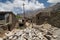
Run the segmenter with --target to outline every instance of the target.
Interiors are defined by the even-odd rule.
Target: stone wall
[[[48,12],[42,12],[36,15],[36,19],[34,20],[36,20],[36,24],[40,25],[44,23],[44,22],[49,20],[50,16]]]
[[[47,23],[51,24],[52,26],[59,27],[60,29],[60,12],[49,12],[51,13],[47,12],[49,13],[45,12],[47,13],[42,12],[40,13],[38,13],[35,17],[34,19],[33,17],[33,22],[37,24],[38,25],[40,25],[46,22]],[[46,14],[47,14],[47,15],[46,16]]]
[[[18,21],[15,15],[12,13],[11,15],[10,13],[10,17],[11,27],[11,31],[14,27],[15,29],[16,24]]]

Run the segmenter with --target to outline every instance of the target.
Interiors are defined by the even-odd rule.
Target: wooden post
[[[25,7],[24,9],[25,4],[23,2],[23,9],[24,19],[25,17]]]

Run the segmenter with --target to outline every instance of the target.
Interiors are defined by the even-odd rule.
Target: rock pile
[[[57,35],[53,35],[53,33],[52,32],[55,30],[57,30],[57,28],[53,28],[55,29],[53,30],[52,28],[48,30],[49,29],[45,29],[41,27],[38,27],[34,28],[36,27],[31,28],[29,27],[23,30],[19,30],[15,32],[10,32],[6,33],[5,32],[6,36],[3,40],[53,40],[57,38]],[[52,30],[52,31],[51,31],[51,30]]]
[[[40,33],[40,31],[33,28],[25,28],[27,29],[17,31],[17,32],[12,35],[5,35],[8,36],[4,39],[9,40],[47,40],[43,35],[41,31]],[[12,33],[11,32],[11,34],[12,34]]]

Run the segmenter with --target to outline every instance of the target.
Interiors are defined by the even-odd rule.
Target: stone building
[[[29,20],[34,23],[38,25],[40,25],[44,23],[46,20],[48,22],[51,16],[51,13],[48,11],[49,12],[45,11],[42,11],[38,12],[34,14],[29,14],[34,16],[29,16],[27,17],[26,15],[26,19],[28,20],[29,23]]]
[[[11,31],[16,25],[17,20],[15,14],[14,16],[13,12],[8,12],[2,11],[4,12],[0,12],[0,28],[4,28],[3,29]]]
[[[26,17],[27,19],[28,21],[29,19],[28,23],[29,21],[38,25],[40,25],[44,23],[48,23],[52,25],[52,26],[59,27],[60,29],[60,12],[50,11],[42,11],[38,12],[34,14],[33,15],[33,16]],[[31,15],[32,15],[32,14],[31,13]]]
[[[41,12],[37,14],[36,13],[35,19],[35,23],[38,25],[42,24],[46,21],[47,23],[49,21],[50,17],[51,14],[48,12]]]

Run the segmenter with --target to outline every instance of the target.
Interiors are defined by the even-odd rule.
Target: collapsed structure
[[[47,11],[43,10],[45,11],[41,11],[34,13],[36,14],[29,14],[34,16],[24,16],[27,18],[24,18],[28,20],[29,23],[29,19],[32,23],[34,23],[38,25],[40,25],[46,22],[52,25],[52,26],[59,27],[60,27],[59,23],[60,25],[60,15],[59,17],[60,13],[60,10],[59,12],[57,11],[53,12],[55,11]]]
[[[16,25],[17,20],[15,14],[14,16],[13,12],[7,12],[3,11],[5,12],[0,12],[0,28],[4,28],[3,29],[11,31]]]

